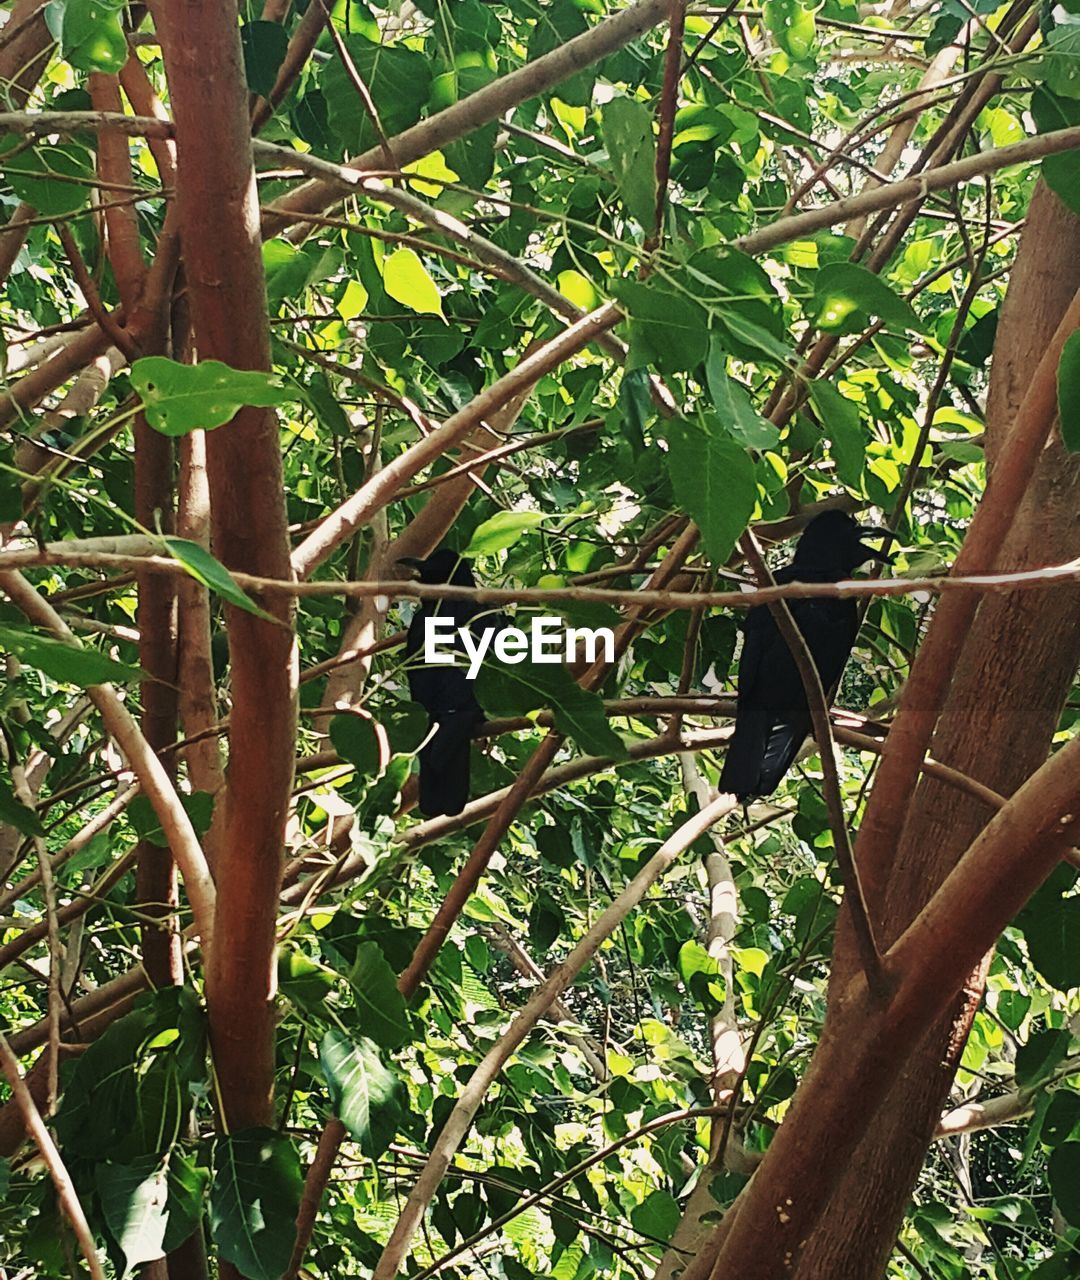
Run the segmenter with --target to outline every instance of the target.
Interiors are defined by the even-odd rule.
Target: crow
[[[799,670],[766,604],[750,609],[744,625],[744,642],[738,671],[738,697],[735,727],[719,781],[719,792],[734,794],[741,801],[771,795],[787,772],[811,728],[811,719]],[[887,536],[884,530],[859,525],[849,514],[831,509],[816,516],[801,534],[792,562],[774,574],[776,582],[834,582],[849,578],[857,567],[871,559],[889,561],[893,558],[862,544],[861,536]],[[855,599],[790,599],[789,608],[810,652],[827,698],[831,701],[856,638],[859,618]]]
[[[455,630],[465,626],[476,632],[479,617],[486,612],[470,598],[423,601],[412,618],[406,638],[410,697],[429,713],[429,736],[419,752],[419,809],[427,817],[459,814],[469,799],[471,737],[476,727],[485,717],[463,665],[426,665],[423,660],[426,621],[436,616],[453,619]],[[399,562],[414,569],[421,583],[472,587],[476,584],[470,566],[451,550],[441,548],[425,559],[404,558]],[[464,652],[458,640],[454,646],[460,650],[464,662]],[[498,625],[492,619],[486,626]]]

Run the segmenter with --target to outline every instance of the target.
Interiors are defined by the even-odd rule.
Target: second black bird
[[[486,612],[472,598],[425,600],[413,615],[407,634],[406,647],[410,696],[429,713],[429,736],[419,752],[419,810],[428,817],[457,814],[466,806],[470,790],[470,756],[472,732],[485,717],[463,665],[428,665],[424,663],[425,631],[427,620],[436,616],[452,619],[456,636],[458,628],[483,629],[478,619]],[[449,549],[440,549],[424,560],[404,559],[400,562],[414,567],[421,583],[473,587],[475,583],[470,565]],[[496,624],[488,613],[488,626]]]
[[[741,800],[772,794],[792,764],[812,725],[800,672],[766,604],[750,609],[744,627],[744,641],[738,674],[738,700],[735,728],[719,781],[719,791],[736,795]],[[860,525],[847,513],[831,510],[814,517],[800,537],[793,560],[774,575],[777,582],[834,582],[849,578],[857,567],[870,559],[891,559],[861,542],[863,536],[884,536],[884,531]],[[827,698],[831,700],[855,641],[858,628],[858,606],[854,599],[790,599],[789,605],[794,621],[806,641]]]

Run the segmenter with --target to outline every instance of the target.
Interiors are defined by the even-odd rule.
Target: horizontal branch
[[[671,610],[713,608],[746,609],[783,599],[892,597],[960,591],[1003,592],[1037,589],[1080,582],[1080,560],[1023,571],[946,576],[885,579],[847,579],[834,583],[791,582],[771,587],[706,592],[582,587],[530,588],[467,587],[396,580],[287,581],[234,572],[236,583],[251,592],[309,597],[343,596],[355,598],[383,595],[395,598],[438,599],[471,599],[481,604],[554,606],[572,602]],[[136,569],[168,573],[187,572],[177,560],[152,553],[161,546],[152,538],[101,540],[102,549],[90,548],[90,540],[80,543],[52,542],[44,548],[26,546],[0,552],[0,571],[50,566],[128,570]],[[113,540],[124,547],[116,552],[103,546]]]

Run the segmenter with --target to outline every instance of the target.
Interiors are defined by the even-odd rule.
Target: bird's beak
[[[418,578],[422,561],[414,557],[402,557],[395,562],[399,565],[404,566],[410,571],[407,576],[412,579]]]
[[[859,525],[860,543],[867,553],[867,558],[890,564],[895,563],[895,555],[871,548],[866,546],[862,539],[866,537],[879,538],[890,538],[894,536],[889,530],[871,525]]]

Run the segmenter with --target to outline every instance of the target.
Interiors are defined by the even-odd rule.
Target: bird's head
[[[471,587],[475,584],[470,565],[455,552],[447,548],[441,548],[425,558],[403,557],[396,562],[411,569],[416,579],[425,584],[450,584]]]
[[[865,544],[862,539],[869,537],[877,539],[890,536],[887,530],[868,525],[861,525],[848,513],[838,510],[827,510],[814,517],[801,535],[795,551],[795,565],[811,566],[824,571],[838,580],[849,576],[862,564],[871,560],[892,563],[894,557]]]

